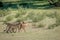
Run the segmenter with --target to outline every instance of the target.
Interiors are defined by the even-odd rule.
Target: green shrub
[[[56,15],[56,25],[59,26],[60,24],[60,14],[58,12]]]
[[[52,29],[58,26],[55,24],[51,25],[49,25],[48,29]]]
[[[26,17],[32,20],[33,22],[37,22],[42,20],[46,17],[42,14],[36,14],[36,15],[33,13],[28,13],[30,14]]]
[[[15,18],[22,17],[22,15],[25,15],[27,13],[23,11],[24,12],[19,11],[21,12],[16,13]]]
[[[39,24],[38,27],[41,28],[39,27],[44,27],[44,25],[43,24]]]
[[[17,13],[15,16],[15,18],[18,18],[20,15],[20,13]]]
[[[33,21],[34,22],[38,22],[44,19],[45,17],[42,15],[37,15],[36,17],[32,19]]]
[[[9,14],[8,11],[4,10],[0,10],[0,17],[3,17]]]
[[[17,19],[16,22],[20,22],[21,20],[22,19]]]
[[[56,12],[54,13],[49,13],[45,15],[52,18],[54,18],[56,17]]]
[[[55,25],[59,26],[60,24],[60,14],[56,12],[53,13],[50,13],[45,15],[52,18],[56,18],[56,24]]]
[[[13,16],[7,16],[5,21],[11,21],[13,18]]]

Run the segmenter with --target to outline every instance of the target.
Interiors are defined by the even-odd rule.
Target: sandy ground
[[[39,28],[28,27],[26,28],[26,32],[25,32],[22,30],[21,32],[13,33],[4,33],[2,29],[3,29],[1,25],[0,27],[0,40],[60,40],[60,26],[53,29],[49,29]]]

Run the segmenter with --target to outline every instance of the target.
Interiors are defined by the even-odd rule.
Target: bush
[[[50,13],[45,15],[52,18],[56,18],[56,24],[57,26],[60,25],[60,14],[57,13],[57,12],[53,12],[55,13]]]
[[[49,13],[45,15],[52,18],[55,18],[57,13],[56,12],[54,13]]]
[[[17,19],[16,22],[21,22],[21,19]]]
[[[48,28],[48,29],[52,29],[58,26],[55,24],[52,25],[51,24]]]
[[[60,24],[60,14],[58,12],[56,15],[56,25],[59,26]]]
[[[15,18],[18,18],[20,15],[20,13],[17,13],[15,16]]]
[[[20,9],[20,11],[19,9],[17,14],[16,12],[15,18],[16,18],[20,17],[21,19],[22,15],[25,15],[26,13],[26,11]]]
[[[7,14],[7,10],[0,10],[0,17],[3,17],[9,14],[8,12]]]
[[[38,22],[44,19],[46,17],[42,14],[43,15],[39,14],[38,15],[37,14],[35,18],[33,18],[33,22]]]
[[[39,24],[38,27],[41,28],[39,27],[44,27],[44,25],[43,24]]]
[[[11,21],[13,18],[13,16],[7,16],[5,21]]]
[[[33,22],[37,22],[42,20],[46,17],[42,14],[36,14],[35,16],[35,13],[28,13],[30,14],[26,17],[32,20]]]

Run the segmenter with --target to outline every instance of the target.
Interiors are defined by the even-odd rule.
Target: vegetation
[[[11,16],[7,16],[5,20],[6,22],[10,21],[15,17]]]
[[[47,0],[21,0],[21,3],[20,0],[18,1],[19,0],[14,1],[16,0],[12,1],[14,0],[10,1],[12,0],[5,0],[5,2],[7,2],[2,4],[5,6],[1,7],[0,8],[0,39],[3,40],[60,40],[60,7],[59,6],[60,2],[59,4],[60,0],[59,1],[53,0],[49,0],[51,1]],[[27,25],[25,26],[28,26],[24,28],[26,28],[26,32],[22,32],[24,30],[21,30],[21,32],[14,33],[11,33],[7,34],[2,31],[6,28],[7,25],[3,25],[7,22],[13,23],[18,22],[22,22],[23,21],[27,23]],[[11,29],[14,30],[14,29],[15,28]],[[0,0],[3,1],[4,1],[4,0]]]
[[[20,21],[27,21],[27,20],[32,20],[32,23],[37,23],[37,22],[41,22],[42,20],[45,20],[46,17],[52,18],[53,19],[56,18],[56,23],[53,24],[51,25],[49,24],[48,27],[50,29],[50,28],[54,28],[55,26],[59,26],[60,25],[60,18],[59,17],[60,17],[60,14],[59,13],[57,13],[57,11],[54,11],[54,12],[49,12],[48,10],[47,12],[43,12],[41,13],[41,11],[40,12],[37,12],[37,10],[34,11],[30,9],[23,9],[22,7],[21,9],[18,9],[18,12],[14,14],[14,12],[13,11],[16,11],[16,9],[8,9],[6,11],[7,14],[5,16],[1,16],[4,17],[4,18],[1,19],[4,19],[5,18],[5,20],[3,20],[3,22],[9,22],[9,21],[14,21],[14,19],[16,19],[16,21],[20,22]],[[37,25],[37,27],[44,27],[45,24],[43,22],[42,24],[39,23],[39,24]],[[8,14],[10,10],[11,11],[12,10],[12,13]],[[53,20],[47,19],[47,21],[50,20],[51,22]],[[2,11],[4,11],[3,9]],[[28,10],[30,11],[28,12]],[[3,12],[0,12],[3,13]],[[35,11],[36,11],[36,12]],[[5,13],[5,12],[4,12]],[[47,23],[46,24],[47,24]]]
[[[51,4],[49,5],[55,5],[53,6],[59,7],[60,5],[60,1],[58,0],[49,0],[47,1]]]
[[[41,13],[41,11],[40,12],[38,12],[39,9],[44,9],[45,10],[45,9],[50,9],[50,10],[55,7],[54,6],[59,6],[56,4],[58,2],[59,3],[59,0],[57,1],[56,0],[54,1],[54,0],[30,0],[29,2],[28,0],[23,0],[23,1],[21,1],[21,4],[19,0],[19,3],[16,3],[16,2],[18,2],[18,1],[15,1],[15,3],[12,3],[11,1],[9,2],[8,1],[6,3],[8,3],[8,5],[7,4],[2,8],[2,10],[0,9],[1,11],[0,11],[0,17],[4,17],[5,19],[4,21],[8,22],[8,21],[14,21],[14,19],[19,22],[19,21],[27,21],[27,20],[32,20],[33,23],[41,22],[42,20],[44,20],[46,17],[52,18],[53,19],[56,18],[56,22],[55,25],[53,24],[52,25],[48,25],[49,27],[48,28],[50,28],[50,26],[52,27],[56,25],[57,26],[60,25],[60,18],[59,17],[60,17],[60,14],[57,13],[55,10],[54,12],[49,12],[49,10],[45,12],[43,12]],[[43,24],[40,24],[38,25],[38,28],[39,26],[41,27],[41,26],[45,26]],[[35,11],[34,9],[36,9]],[[49,19],[47,19],[48,21]],[[17,4],[19,4],[17,5]],[[57,8],[58,9],[58,7]],[[16,12],[16,11],[18,11]],[[10,12],[12,12],[10,13]],[[25,2],[24,2],[25,1]],[[10,2],[11,2],[11,3]],[[3,4],[4,5],[4,4]],[[50,8],[51,8],[51,9]],[[38,9],[38,10],[37,9]],[[4,11],[4,12],[3,12]],[[15,12],[14,11],[15,11]],[[2,19],[3,19],[3,18]]]
[[[60,1],[58,0],[28,0],[30,1],[26,0],[19,0],[21,1],[17,0],[9,0],[11,1],[7,0],[2,0],[6,2],[7,3],[2,2],[0,2],[4,4],[3,5],[2,9],[6,9],[10,7],[11,8],[18,9],[20,7],[27,8],[40,9],[46,9],[51,8],[60,7],[59,3],[60,5]]]
[[[3,17],[9,14],[7,10],[0,10],[0,17]]]

